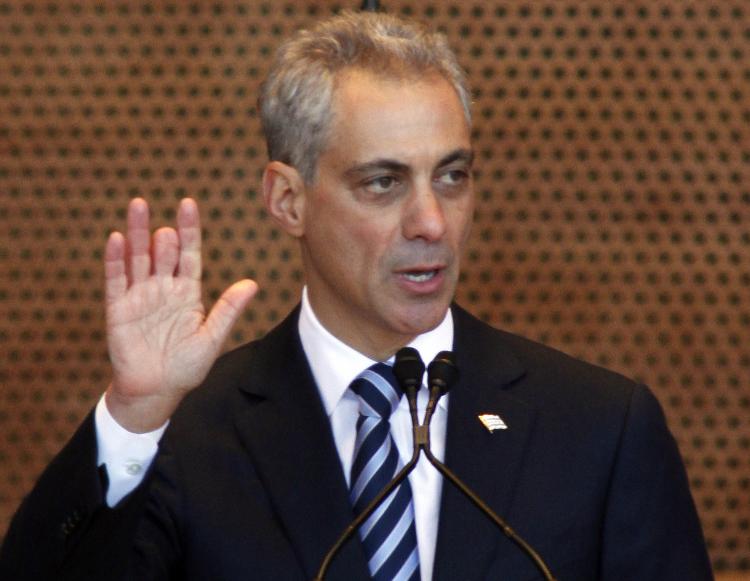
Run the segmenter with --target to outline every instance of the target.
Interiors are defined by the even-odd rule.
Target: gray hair
[[[259,108],[270,160],[281,161],[296,168],[307,185],[314,183],[318,159],[327,142],[332,116],[332,99],[338,72],[350,68],[360,68],[388,78],[419,78],[436,73],[444,77],[453,87],[461,102],[467,122],[471,124],[471,96],[464,73],[442,34],[430,32],[423,27],[386,14],[365,12],[347,12],[320,23],[312,29],[298,32],[280,47],[268,75],[261,88]]]

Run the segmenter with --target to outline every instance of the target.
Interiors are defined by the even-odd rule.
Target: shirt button
[[[132,476],[139,475],[142,470],[142,465],[137,462],[131,462],[125,465],[125,469],[127,473]]]

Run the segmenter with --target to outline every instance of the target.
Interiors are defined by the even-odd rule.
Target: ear
[[[304,181],[297,170],[291,166],[278,161],[271,161],[265,168],[262,181],[264,200],[267,210],[286,232],[295,237],[300,237],[304,232],[304,216],[305,188]]]

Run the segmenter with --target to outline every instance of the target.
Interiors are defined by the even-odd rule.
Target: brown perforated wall
[[[750,175],[750,5],[743,1],[464,1],[384,2],[388,10],[418,17],[444,30],[468,71],[476,92],[477,208],[475,229],[466,260],[459,300],[486,320],[648,382],[658,394],[682,449],[717,571],[750,570]],[[0,532],[44,465],[70,435],[107,383],[108,370],[102,313],[102,249],[109,229],[123,227],[126,200],[138,194],[151,200],[158,224],[170,223],[178,197],[191,194],[200,202],[206,233],[206,295],[210,301],[232,280],[251,275],[264,289],[233,333],[232,345],[264,333],[297,302],[302,276],[295,246],[268,220],[258,196],[259,173],[266,159],[253,102],[272,51],[284,34],[346,5],[332,2],[44,1],[0,1],[0,383]]]

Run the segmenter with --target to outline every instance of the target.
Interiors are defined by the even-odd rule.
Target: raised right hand
[[[113,232],[107,242],[105,258],[107,334],[113,377],[105,398],[109,411],[118,423],[131,432],[149,432],[164,424],[188,392],[202,382],[218,355],[230,329],[258,288],[254,281],[247,279],[235,283],[224,292],[207,316],[201,300],[201,230],[197,204],[191,199],[182,199],[177,214],[177,229],[161,228],[150,237],[148,204],[138,197],[128,204],[127,239],[120,232]]]

